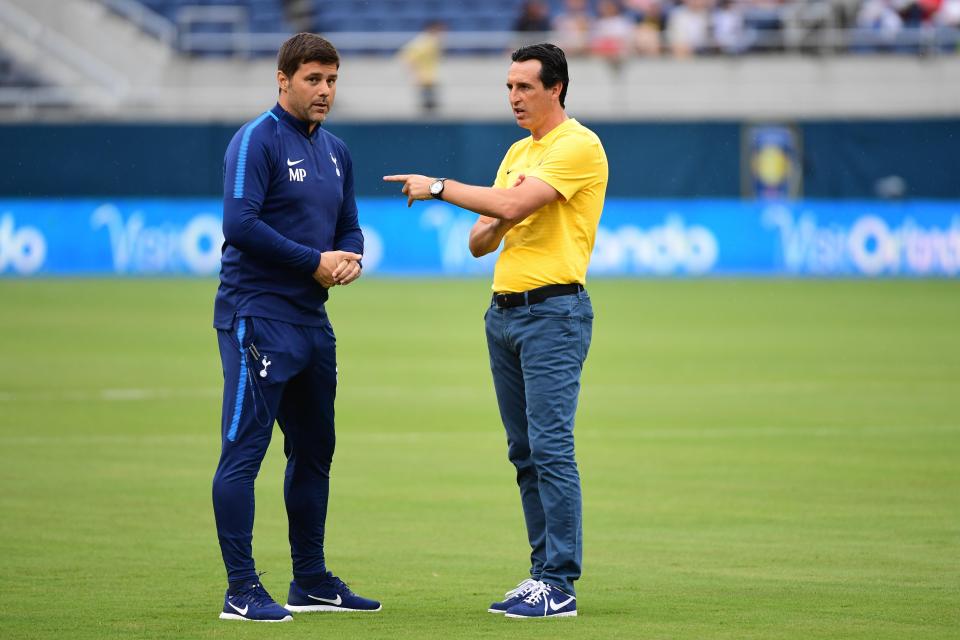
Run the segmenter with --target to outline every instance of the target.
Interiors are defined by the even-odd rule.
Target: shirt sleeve
[[[568,202],[577,192],[595,182],[599,179],[600,157],[596,145],[573,136],[569,136],[558,140],[546,151],[540,164],[526,173],[527,177],[535,177],[547,183],[563,196]]]
[[[364,249],[364,240],[358,217],[358,209],[356,203],[354,189],[354,180],[352,168],[352,159],[346,148],[342,148],[342,160],[344,172],[343,198],[337,220],[334,241],[334,249],[362,254]]]
[[[256,139],[245,130],[228,145],[224,165],[224,198],[223,229],[225,242],[256,258],[312,274],[319,265],[320,251],[296,242],[284,236],[263,221],[259,215],[269,186],[272,166],[269,145],[264,141]]]

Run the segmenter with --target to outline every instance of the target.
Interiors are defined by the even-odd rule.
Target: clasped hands
[[[360,277],[362,269],[359,262],[362,258],[362,254],[336,250],[321,253],[320,262],[313,275],[314,280],[327,289],[337,285],[347,285]]]

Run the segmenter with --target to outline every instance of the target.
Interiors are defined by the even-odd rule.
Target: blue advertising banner
[[[591,276],[809,275],[816,276],[923,276],[954,277],[960,274],[960,201],[916,201],[897,203],[866,201],[786,201],[778,203],[757,203],[734,200],[658,200],[608,199],[603,215],[590,268]],[[210,275],[218,272],[222,237],[220,200],[206,199],[150,199],[0,200],[0,275],[152,275],[183,274]],[[362,198],[359,203],[366,243],[364,272],[392,275],[465,275],[490,273],[496,255],[474,259],[467,249],[467,236],[476,216],[442,202],[421,202],[408,209],[404,198]]]

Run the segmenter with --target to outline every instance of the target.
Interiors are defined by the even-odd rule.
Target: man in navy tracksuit
[[[326,569],[323,548],[331,463],[335,444],[334,409],[337,381],[335,337],[324,307],[330,286],[348,284],[360,276],[363,241],[355,203],[351,157],[343,142],[320,127],[334,101],[339,65],[337,49],[320,36],[301,33],[282,44],[278,57],[279,104],[239,129],[226,150],[224,184],[224,249],[214,317],[224,374],[222,452],[213,483],[213,499],[217,530],[229,584],[220,618],[275,622],[292,620],[291,611],[378,611],[380,603],[358,596]],[[285,608],[275,602],[260,583],[252,555],[255,480],[270,440],[275,419],[282,429],[287,463],[284,487],[294,576]]]

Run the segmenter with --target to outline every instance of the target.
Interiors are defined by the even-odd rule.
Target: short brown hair
[[[318,35],[310,33],[298,33],[283,43],[278,54],[278,70],[291,79],[302,63],[309,62],[318,62],[322,64],[334,64],[339,68],[340,60],[336,48],[326,39]]]

